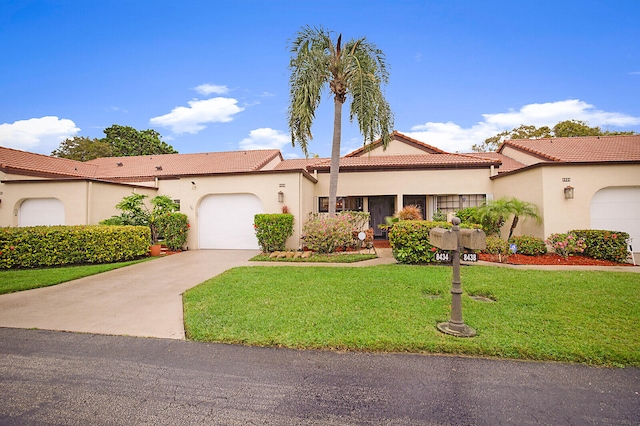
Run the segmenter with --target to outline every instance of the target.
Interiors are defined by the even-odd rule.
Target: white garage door
[[[627,232],[633,240],[632,244],[635,252],[640,246],[640,187],[609,187],[598,191],[594,196],[591,203],[591,229],[601,229]]]
[[[63,204],[60,200],[53,198],[35,198],[24,200],[19,209],[18,216],[18,226],[23,227],[27,226],[54,225],[64,225],[65,221],[65,213]]]
[[[206,196],[200,204],[198,217],[199,223],[199,249],[255,249],[259,248],[253,225],[254,221],[254,214],[263,213],[262,204],[258,197],[252,194],[220,194]]]

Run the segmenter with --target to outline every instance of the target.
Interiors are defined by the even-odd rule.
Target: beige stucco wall
[[[424,155],[425,151],[409,144],[396,141],[397,140],[393,140],[387,145],[386,151],[381,145],[361,155],[362,157],[371,156],[377,156],[400,155]]]
[[[495,179],[493,183],[496,198],[507,195],[534,203],[539,207],[544,221],[540,226],[530,220],[516,230],[515,235],[531,235],[541,238],[547,238],[550,234],[566,232],[573,229],[590,229],[591,218],[590,213],[591,201],[596,192],[603,188],[612,187],[640,186],[640,167],[636,164],[602,164],[600,165],[565,165],[559,166],[543,165]],[[564,191],[565,186],[574,186],[574,199],[565,199]]]
[[[521,163],[526,165],[530,165],[539,163],[544,162],[544,160],[508,146],[505,146],[501,152],[502,154],[511,158]]]
[[[365,196],[396,195],[396,207],[401,204],[403,195],[445,195],[468,194],[492,194],[493,186],[490,177],[490,168],[483,169],[469,169],[419,170],[367,172],[341,172],[338,181],[338,196]],[[329,173],[318,173],[318,183],[315,188],[315,197],[327,197],[329,192]]]
[[[62,202],[65,212],[65,225],[96,224],[100,221],[120,212],[114,207],[123,197],[132,193],[134,188],[124,185],[109,184],[85,180],[63,181],[32,179],[28,182],[20,183],[0,183],[0,226],[18,226],[18,211],[23,201],[27,199],[54,198]],[[135,191],[153,196],[154,190],[136,188]],[[2,180],[17,180],[23,177],[3,175]]]
[[[302,220],[308,213],[312,204],[312,197],[310,189],[313,183],[307,179],[299,172],[287,173],[266,173],[189,177],[173,180],[160,180],[158,184],[158,195],[166,195],[172,198],[180,200],[180,211],[188,216],[191,228],[188,235],[187,246],[191,249],[199,248],[198,238],[199,228],[199,220],[198,213],[200,204],[206,196],[218,194],[252,194],[258,197],[262,204],[264,213],[281,213],[283,204],[287,206],[295,218],[293,235],[287,242],[287,247],[292,248],[298,247],[301,232]],[[285,196],[282,204],[278,200],[278,194],[281,190]],[[233,205],[228,209],[233,212]]]

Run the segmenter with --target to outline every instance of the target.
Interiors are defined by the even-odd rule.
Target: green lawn
[[[0,294],[10,293],[20,291],[49,286],[115,269],[148,260],[150,258],[143,258],[145,259],[107,264],[87,265],[34,269],[18,269],[0,270]]]
[[[270,258],[269,255],[260,254],[250,259],[250,261],[282,262],[317,263],[353,263],[377,258],[377,255],[365,253],[351,253],[349,254],[336,253],[332,254],[314,254],[312,257],[304,259],[300,258]]]
[[[458,338],[440,333],[435,325],[450,318],[450,295],[451,267],[384,265],[363,268],[337,268],[323,267],[291,268],[247,267],[233,269],[190,290],[184,294],[185,325],[188,338],[193,340],[302,348],[465,354],[536,360],[550,360],[612,366],[632,365],[640,367],[640,276],[633,273],[566,271],[559,272],[522,270],[477,266],[462,268],[464,321],[479,332],[475,338]],[[496,301],[490,302],[474,301],[470,295],[480,295]]]

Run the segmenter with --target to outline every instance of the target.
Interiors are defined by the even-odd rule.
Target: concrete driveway
[[[0,327],[30,328],[91,333],[179,339],[185,339],[183,320],[182,292],[233,267],[249,264],[248,259],[258,254],[258,250],[197,250],[184,252],[50,287],[8,294],[0,296]]]

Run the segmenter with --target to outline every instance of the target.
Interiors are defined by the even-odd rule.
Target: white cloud
[[[269,128],[259,128],[250,131],[249,136],[240,141],[239,145],[240,149],[245,150],[276,149],[282,149],[287,144],[291,144],[291,139],[289,135],[277,130]]]
[[[206,83],[198,86],[193,89],[203,95],[207,96],[213,94],[225,94],[229,92],[228,86],[224,85],[217,85]]]
[[[61,119],[55,116],[46,116],[39,118],[33,118],[25,120],[20,120],[10,124],[8,123],[0,124],[0,146],[13,148],[48,154],[54,149],[58,147],[61,142],[76,135],[80,130],[71,119]]]
[[[620,113],[598,110],[592,105],[579,100],[565,100],[555,102],[525,105],[517,111],[513,110],[504,113],[482,114],[483,120],[468,128],[464,128],[452,122],[442,123],[430,122],[412,127],[410,132],[403,132],[408,136],[450,152],[470,152],[472,144],[481,144],[484,140],[505,130],[510,130],[523,124],[527,125],[546,126],[552,127],[559,122],[573,119],[585,121],[591,126],[598,126],[605,128],[611,126],[626,130],[630,127],[640,125],[640,117],[635,117]]]
[[[206,128],[205,123],[226,122],[232,121],[234,115],[244,110],[244,108],[237,106],[237,99],[229,98],[218,97],[199,101],[196,99],[188,102],[189,107],[176,107],[170,113],[149,119],[152,125],[171,128],[172,132],[177,133],[189,133],[194,134]]]

